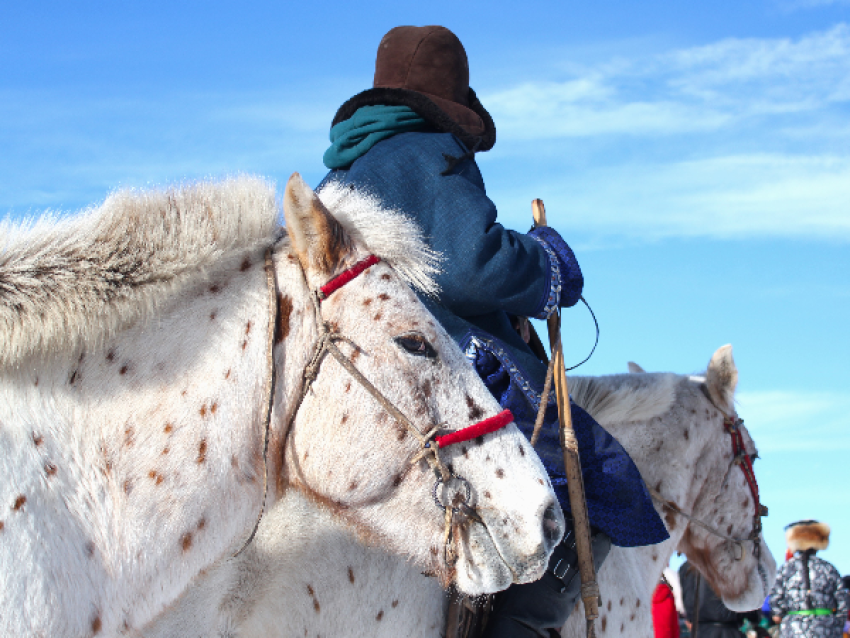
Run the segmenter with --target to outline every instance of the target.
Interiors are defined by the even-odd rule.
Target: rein
[[[276,381],[276,372],[273,353],[274,339],[278,316],[277,291],[277,281],[273,258],[273,246],[266,249],[264,257],[264,266],[266,278],[270,316],[267,331],[267,337],[266,362],[268,373],[264,390],[264,396],[268,396],[264,421],[263,470],[263,498],[259,514],[250,535],[233,557],[238,556],[251,543],[255,536],[265,511],[268,488],[268,477],[267,462],[271,417],[274,400],[274,392]]]
[[[766,595],[769,589],[768,579],[761,562],[761,543],[759,537],[762,530],[761,518],[768,515],[768,508],[760,502],[759,491],[750,455],[746,452],[740,427],[745,422],[736,415],[729,415],[715,405],[724,416],[723,426],[725,431],[730,434],[732,446],[733,457],[726,472],[722,485],[726,485],[733,466],[738,465],[743,472],[748,486],[753,497],[755,511],[753,517],[752,529],[746,538],[736,538],[723,533],[716,528],[693,516],[686,513],[672,503],[668,501],[656,490],[646,485],[651,498],[665,508],[683,517],[692,523],[725,540],[732,542],[741,549],[741,556],[736,561],[744,560],[745,554],[744,542],[753,541],[753,554],[756,560],[757,569]]]
[[[439,455],[439,448],[470,440],[501,429],[513,421],[513,414],[508,410],[445,435],[436,435],[446,424],[437,424],[425,432],[420,431],[393,403],[358,370],[349,357],[343,354],[335,342],[344,341],[358,348],[351,340],[332,330],[328,323],[322,320],[321,303],[337,290],[382,260],[374,255],[370,255],[311,293],[317,319],[318,341],[310,361],[304,371],[304,384],[300,398],[290,418],[290,426],[317,376],[325,355],[329,354],[398,422],[404,426],[419,443],[419,450],[410,461],[412,465],[424,459],[435,474],[436,480],[433,491],[435,503],[445,511],[444,543],[446,560],[450,565],[457,560],[452,535],[454,515],[462,515],[482,523],[480,517],[468,502],[471,495],[471,486],[467,480],[449,470],[442,462]],[[451,482],[459,483],[462,488],[455,491],[455,496],[451,499],[445,498],[446,486]],[[306,273],[301,270],[306,283]]]

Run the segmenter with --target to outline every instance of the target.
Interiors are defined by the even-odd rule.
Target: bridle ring
[[[444,502],[447,483],[446,485],[441,476],[437,476],[433,489],[433,497],[435,502],[441,509],[445,511],[448,505]],[[463,502],[468,504],[471,497],[471,485],[466,479],[453,473],[449,478],[449,482],[456,482],[460,483],[465,492]]]

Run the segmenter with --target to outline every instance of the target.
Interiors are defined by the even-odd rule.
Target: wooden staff
[[[577,442],[572,424],[569,400],[569,393],[560,335],[560,315],[558,309],[549,316],[547,322],[549,339],[554,365],[554,380],[560,428],[560,441],[562,445],[569,499],[572,512],[581,582],[581,596],[584,604],[588,638],[596,638],[594,620],[598,617],[599,593],[592,553],[590,527]],[[532,203],[535,226],[547,226],[543,201],[535,198]]]

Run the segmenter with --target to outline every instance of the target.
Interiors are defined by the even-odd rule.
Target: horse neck
[[[662,498],[688,514],[692,512],[703,488],[709,467],[714,462],[706,453],[714,436],[712,428],[704,427],[704,409],[698,403],[701,396],[691,390],[687,376],[675,376],[675,399],[667,410],[646,420],[604,424],[630,454],[648,487],[660,494]],[[664,521],[671,538],[658,545],[629,550],[630,555],[641,567],[636,570],[646,582],[646,591],[652,592],[673,553],[678,547],[688,527],[688,520],[656,503],[656,508]],[[647,384],[641,391],[652,392],[652,384]]]

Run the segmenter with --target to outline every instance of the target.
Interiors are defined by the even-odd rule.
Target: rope
[[[540,402],[530,442],[531,446],[535,447],[545,417],[545,413],[548,406],[548,401],[554,375],[554,364],[555,358],[553,354],[550,358],[548,366],[543,389],[540,398]],[[561,339],[559,331],[555,347],[557,349]]]
[[[580,362],[570,367],[566,368],[567,373],[568,372],[582,365],[590,359],[594,353],[598,345],[600,334],[599,325],[595,314],[583,296],[580,296],[580,300],[585,304],[591,315],[594,322],[596,333],[594,344],[589,354]],[[560,334],[559,339],[560,341]]]
[[[235,559],[253,541],[265,511],[268,488],[268,471],[267,460],[270,432],[270,425],[274,399],[274,391],[276,380],[276,371],[273,351],[275,330],[277,322],[277,281],[272,254],[273,246],[265,250],[265,269],[270,313],[267,334],[266,362],[268,373],[264,390],[264,396],[268,396],[264,421],[263,470],[263,496],[260,511],[251,533],[240,549],[233,555]]]
[[[652,499],[661,505],[665,508],[670,510],[719,537],[732,542],[740,546],[742,550],[742,558],[737,560],[743,560],[743,542],[750,540],[749,538],[743,539],[732,537],[721,532],[717,529],[683,511],[662,497],[659,492],[647,485],[645,486]]]

